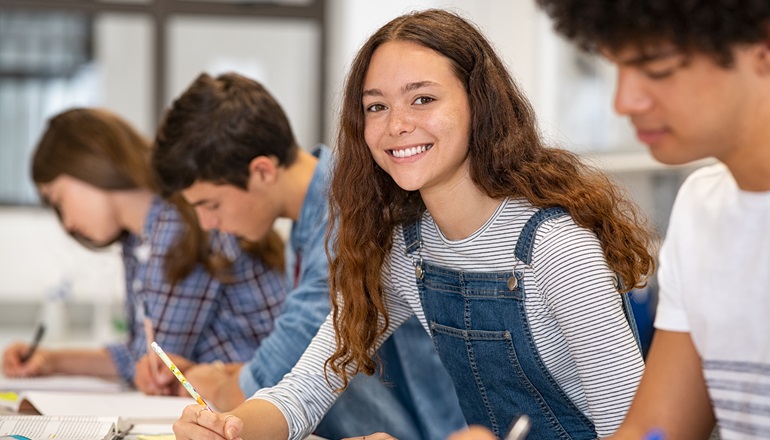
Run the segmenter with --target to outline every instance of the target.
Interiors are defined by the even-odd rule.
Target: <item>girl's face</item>
[[[59,213],[63,226],[69,233],[82,236],[96,245],[103,245],[111,242],[122,233],[123,229],[119,222],[118,215],[109,192],[91,185],[68,175],[62,174],[50,182],[38,185],[41,194]]]
[[[462,184],[470,183],[467,159],[471,120],[469,100],[463,85],[453,72],[450,60],[434,51],[416,43],[396,41],[383,44],[373,53],[364,82],[362,101],[365,118],[365,140],[376,163],[391,176],[402,189],[410,191],[419,190],[424,197],[431,192],[444,192]]]

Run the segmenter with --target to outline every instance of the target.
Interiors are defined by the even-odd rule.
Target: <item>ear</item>
[[[249,164],[249,189],[253,188],[264,188],[270,186],[276,182],[278,178],[278,170],[277,159],[267,156],[258,156],[253,158]]]

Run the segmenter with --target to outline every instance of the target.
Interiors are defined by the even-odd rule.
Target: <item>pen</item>
[[[26,363],[32,356],[37,349],[40,343],[45,332],[45,325],[41,323],[37,326],[36,332],[31,345],[28,350],[20,359],[21,363]]]
[[[192,386],[182,373],[171,360],[158,344],[154,340],[151,344],[152,348],[190,394],[198,403],[198,404],[206,406],[210,411],[214,411],[211,408],[202,398]]]
[[[149,356],[152,370],[152,375],[157,379],[158,370],[157,359],[156,357],[152,355],[152,348],[151,343],[155,340],[153,327],[149,312],[149,309],[146,301],[142,298],[141,303],[142,308],[141,308],[147,348],[148,358]]]
[[[523,440],[526,436],[529,431],[530,427],[530,418],[526,415],[520,415],[516,420],[511,427],[507,434],[504,438],[504,440]]]
[[[643,438],[643,440],[663,440],[665,439],[665,435],[663,431],[659,429],[653,429],[649,431],[648,431]]]

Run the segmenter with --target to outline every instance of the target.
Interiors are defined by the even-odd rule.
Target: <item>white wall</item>
[[[118,259],[118,250],[113,247],[100,252],[87,250],[63,231],[55,215],[51,211],[33,208],[1,208],[0,213],[0,242],[3,246],[0,250],[0,297],[17,301],[37,301],[43,299],[48,291],[66,280],[71,280],[74,293],[73,299],[84,300],[91,298],[103,298],[108,301],[120,298],[123,288],[119,278],[122,272]]]
[[[415,10],[438,7],[450,9],[473,21],[487,36],[505,60],[519,83],[530,97],[537,100],[537,90],[539,85],[536,60],[541,32],[538,22],[538,12],[533,1],[487,0],[483,1],[473,0],[390,0],[386,2],[371,2],[356,0],[329,0],[327,15],[330,33],[328,68],[329,112],[327,118],[327,141],[333,141],[344,79],[350,64],[358,49],[372,33],[384,24],[399,15]]]

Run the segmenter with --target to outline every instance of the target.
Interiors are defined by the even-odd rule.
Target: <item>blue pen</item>
[[[18,435],[6,435],[4,436],[0,436],[0,439],[7,439],[26,440],[32,440],[29,438],[24,436]]]
[[[647,432],[643,438],[643,440],[665,440],[665,435],[663,431],[659,429],[656,428],[651,430]]]

